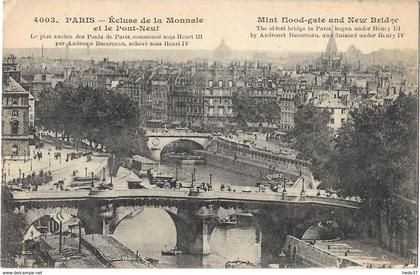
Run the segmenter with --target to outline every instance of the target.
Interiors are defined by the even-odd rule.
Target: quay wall
[[[295,248],[296,253],[295,256],[297,260],[302,262],[307,265],[317,267],[340,267],[361,266],[355,262],[345,258],[339,257],[326,251],[320,249],[303,241],[292,236],[288,235],[285,242],[284,247],[284,251],[286,251],[286,255],[294,257],[293,256]]]
[[[206,148],[205,150],[198,150],[194,152],[205,157],[207,163],[213,166],[229,170],[235,172],[259,178],[261,177],[261,172],[264,174],[272,174],[275,170],[293,177],[293,180],[296,180],[300,173],[306,178],[305,182],[308,188],[314,188],[312,180],[312,174],[310,170],[310,163],[282,153],[271,152],[271,151],[259,148],[254,148],[247,144],[240,143],[230,140],[219,138],[214,138]]]
[[[206,160],[206,163],[212,166],[224,169],[241,174],[258,178],[260,178],[261,172],[264,174],[268,174],[273,172],[273,170],[268,168],[267,165],[263,165],[255,163],[242,161],[243,160],[234,160],[234,158],[220,155],[215,153],[204,151],[195,151],[200,155],[205,156]]]
[[[100,262],[108,268],[114,268],[114,266],[112,264],[102,252],[92,244],[86,240],[82,236],[81,241],[82,245],[88,249]]]

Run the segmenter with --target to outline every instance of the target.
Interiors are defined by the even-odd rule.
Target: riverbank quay
[[[407,264],[407,260],[387,250],[382,248],[376,244],[375,240],[363,239],[365,240],[345,240],[323,241],[317,241],[314,246],[318,249],[325,251],[328,251],[332,254],[349,260],[358,263],[361,267],[378,268],[388,268],[392,267],[395,268],[414,267]]]
[[[61,240],[61,252],[60,249],[60,235],[51,235],[44,237],[40,237],[40,242],[38,251],[41,259],[44,264],[48,267],[71,268],[105,268],[105,266],[88,250],[85,247],[81,246],[79,252],[79,242],[78,237],[74,238],[70,236],[63,236]]]
[[[297,158],[297,155],[289,152],[277,151],[272,151],[268,148],[264,148],[248,143],[240,142],[234,139],[218,137],[214,137],[205,150],[196,150],[195,153],[206,158],[206,163],[210,165],[246,175],[257,177],[262,179],[264,175],[281,173],[292,181],[296,181],[300,177],[304,178],[305,189],[316,189],[316,183],[313,178],[310,168],[310,162]],[[301,188],[301,184],[296,184],[294,188]]]
[[[99,234],[83,235],[81,241],[84,246],[105,266],[111,268],[153,268],[154,266],[146,260],[136,253],[135,253],[111,236],[103,235]]]
[[[286,256],[310,266],[326,268],[328,267],[351,268],[398,268],[411,267],[404,263],[404,260],[396,255],[377,246],[372,242],[364,242],[360,240],[326,240],[304,241],[288,235],[285,242],[284,251]]]

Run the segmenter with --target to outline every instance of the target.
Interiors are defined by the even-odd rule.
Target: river
[[[260,233],[255,224],[248,224],[244,226],[226,227],[216,227],[211,236],[210,243],[211,251],[210,255],[204,256],[191,255],[165,256],[161,256],[161,250],[173,248],[176,244],[176,231],[174,223],[167,213],[163,209],[155,208],[146,208],[145,210],[136,215],[126,218],[117,228],[113,236],[132,250],[137,251],[144,257],[151,257],[159,259],[158,267],[163,268],[224,268],[227,261],[238,259],[255,263],[260,263],[261,256]],[[196,180],[199,182],[209,182],[209,173],[212,172],[212,182],[215,184],[254,186],[257,179],[255,178],[206,165],[196,165]],[[193,169],[193,165],[179,165],[178,179],[182,181],[190,182]],[[160,171],[175,174],[175,165],[161,165]]]

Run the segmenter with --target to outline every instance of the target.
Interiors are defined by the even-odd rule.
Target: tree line
[[[409,216],[409,211],[403,208],[393,200],[393,196],[397,195],[413,200],[417,200],[418,188],[417,178],[418,172],[418,163],[417,156],[418,148],[417,139],[418,113],[417,104],[418,100],[417,95],[409,94],[401,94],[390,106],[364,106],[350,110],[348,119],[335,134],[327,125],[330,117],[329,111],[318,109],[311,104],[299,108],[295,115],[295,128],[288,136],[288,140],[294,148],[298,150],[301,156],[311,160],[314,177],[322,182],[322,187],[327,188],[331,187],[339,191],[342,196],[358,196],[362,201],[362,206],[368,216],[374,215],[383,210],[396,217]]]
[[[78,148],[83,145],[82,141],[87,140],[92,148],[100,146],[108,152],[114,154],[116,161],[113,173],[116,174],[119,166],[127,156],[137,153],[147,154],[146,143],[143,131],[141,127],[144,123],[144,117],[141,112],[137,103],[127,96],[103,89],[95,89],[87,87],[75,88],[59,82],[54,89],[42,92],[37,103],[36,110],[38,119],[37,122],[38,126],[55,132],[63,133],[63,137],[68,139],[72,138],[74,145]]]

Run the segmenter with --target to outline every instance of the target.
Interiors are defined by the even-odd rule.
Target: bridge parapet
[[[179,131],[173,131],[169,130],[167,131],[154,131],[156,132],[150,131],[146,131],[145,137],[158,137],[160,136],[163,137],[183,137],[187,136],[192,137],[205,137],[209,138],[214,136],[210,133],[187,132]]]
[[[132,200],[134,204],[139,202],[143,199],[154,199],[154,203],[161,205],[171,200],[175,202],[184,201],[194,203],[194,202],[208,204],[215,203],[232,202],[252,204],[252,203],[287,204],[293,205],[306,204],[329,206],[353,209],[359,209],[360,202],[353,200],[329,197],[317,196],[303,196],[292,194],[286,194],[270,192],[269,193],[257,192],[241,192],[215,191],[199,192],[191,196],[188,189],[175,190],[161,189],[139,189],[137,190],[120,190],[102,191],[92,195],[85,191],[69,191],[39,192],[19,192],[13,193],[13,199],[19,205],[31,203],[34,204],[44,204],[48,205],[49,202],[53,204],[59,204],[65,202],[70,203],[76,203],[80,201],[117,201]]]

